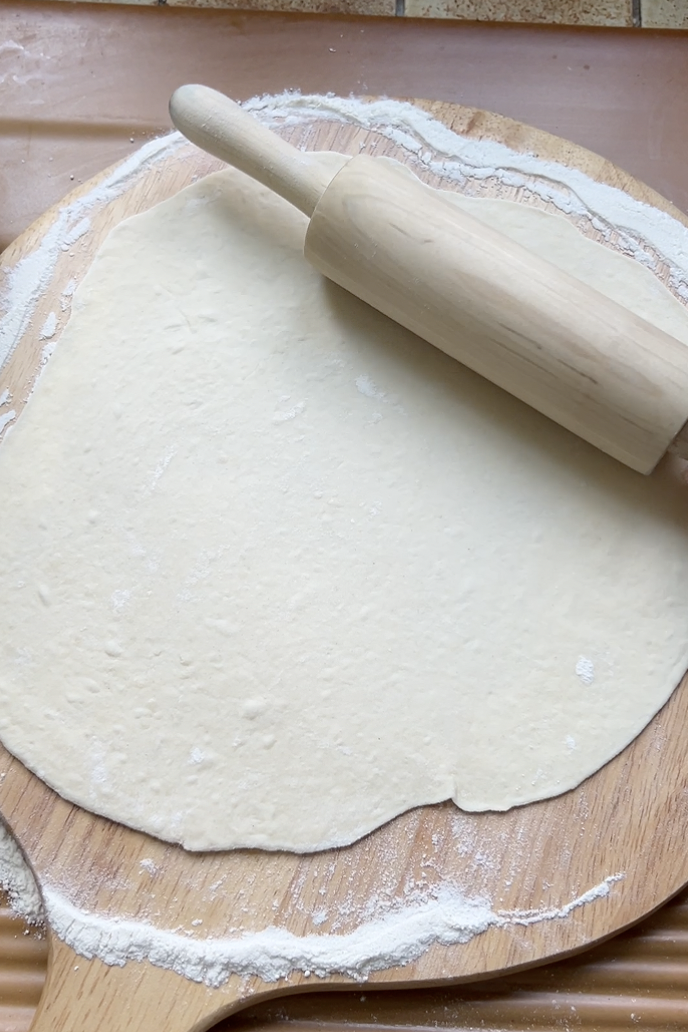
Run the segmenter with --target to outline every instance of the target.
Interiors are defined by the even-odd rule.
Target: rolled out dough
[[[688,491],[669,462],[646,479],[596,451],[322,279],[302,259],[305,218],[239,174],[228,169],[114,229],[78,292],[74,315],[17,428],[0,448],[4,500],[0,563],[0,733],[6,746],[62,795],[94,811],[196,850],[245,846],[310,850],[348,843],[410,807],[451,798],[466,810],[502,809],[563,792],[581,782],[632,740],[668,698],[688,662]],[[640,265],[587,240],[564,220],[517,204],[456,199],[474,212],[688,342],[687,311]]]

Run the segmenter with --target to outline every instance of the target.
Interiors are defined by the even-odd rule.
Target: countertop
[[[499,112],[571,140],[601,154],[660,192],[684,211],[688,211],[688,33],[680,31],[537,26],[424,19],[244,12],[176,7],[5,0],[0,7],[0,79],[4,87],[0,119],[0,248],[4,247],[36,217],[76,185],[133,150],[147,138],[171,128],[166,106],[171,91],[182,82],[201,81],[241,100],[255,94],[292,90],[431,98]]]
[[[118,0],[124,3],[155,6],[160,5],[236,9],[256,11],[261,10],[379,16],[413,17],[543,24],[648,28],[688,28],[688,0]],[[105,4],[114,0],[99,0]]]

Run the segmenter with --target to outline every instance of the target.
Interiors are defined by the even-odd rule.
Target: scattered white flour
[[[575,668],[575,673],[583,683],[587,686],[593,683],[595,675],[595,668],[592,660],[584,656],[580,656],[577,661]]]
[[[670,215],[633,198],[622,190],[598,182],[579,170],[527,153],[517,152],[496,141],[462,137],[414,105],[386,99],[365,103],[354,98],[285,93],[250,99],[243,107],[268,126],[297,125],[320,118],[348,123],[380,134],[412,154],[423,168],[441,177],[463,185],[493,179],[506,186],[524,189],[555,205],[562,213],[581,215],[590,219],[594,228],[608,236],[613,233],[622,249],[651,268],[657,263],[654,255],[647,253],[647,246],[667,260],[671,270],[671,289],[688,302],[688,287],[683,270],[688,260],[688,229]]]
[[[15,912],[30,924],[41,924],[44,919],[43,906],[35,880],[16,842],[1,822],[0,824],[0,887],[6,892],[10,905]]]
[[[55,349],[56,341],[50,341],[45,344],[41,351],[41,366],[44,366],[48,361],[52,355]]]
[[[57,217],[37,248],[5,273],[5,282],[0,285],[0,310],[3,314],[0,323],[0,367],[7,360],[30,324],[37,304],[44,293],[61,252],[68,249],[89,230],[90,223],[86,215],[89,211],[118,197],[129,187],[140,172],[167,156],[184,143],[180,134],[174,133],[146,144],[119,166],[104,180],[85,195],[60,208]],[[63,297],[72,296],[68,286]]]
[[[97,957],[110,966],[144,960],[210,987],[220,987],[231,975],[258,976],[268,983],[287,976],[292,970],[322,977],[336,973],[363,982],[372,972],[405,965],[420,957],[430,946],[463,944],[492,927],[525,926],[548,920],[565,919],[578,908],[610,895],[611,886],[624,875],[612,875],[563,907],[526,911],[494,911],[485,899],[467,897],[454,887],[443,885],[431,899],[393,909],[382,917],[368,921],[347,934],[314,934],[299,936],[277,926],[224,939],[193,939],[177,932],[162,930],[140,921],[114,919],[79,910],[51,888],[45,890],[45,904],[50,926],[60,938],[86,959]]]
[[[623,250],[653,268],[659,256],[670,265],[670,288],[688,303],[688,285],[682,270],[688,263],[688,229],[670,215],[634,199],[621,190],[598,182],[578,170],[528,154],[521,153],[495,141],[464,138],[413,105],[386,99],[371,103],[328,95],[301,95],[295,92],[252,98],[243,106],[267,126],[297,125],[319,119],[349,123],[376,132],[404,148],[426,170],[463,185],[495,178],[505,185],[529,190],[565,213],[586,216],[597,230],[609,237],[613,232]],[[0,366],[4,364],[30,323],[37,303],[49,281],[60,252],[68,249],[90,229],[88,212],[122,194],[140,172],[164,158],[186,142],[177,132],[145,144],[88,194],[64,206],[38,248],[6,273],[6,282],[0,285],[0,308],[4,313],[0,326]],[[71,283],[61,298],[65,310],[74,288]]]
[[[152,471],[148,487],[148,491],[153,491],[162,476],[172,460],[177,450],[176,445],[171,445],[166,451],[153,471]]]
[[[125,608],[131,597],[131,591],[126,589],[118,590],[112,593],[111,600],[114,613],[120,613]]]
[[[12,409],[4,413],[0,413],[0,436],[4,430],[16,417],[16,411]],[[9,389],[4,389],[0,395],[0,408],[7,406],[11,401],[11,397]]]
[[[72,278],[68,283],[61,295],[60,302],[61,311],[66,312],[70,307],[72,298],[76,289],[76,281]]]
[[[90,219],[84,218],[65,235],[61,246],[63,250],[67,250],[90,230],[91,226]]]
[[[301,401],[285,411],[276,412],[273,418],[273,422],[277,423],[286,422],[294,419],[305,411],[305,402]]]
[[[13,409],[6,413],[0,414],[0,435],[6,427],[16,418],[16,411]]]
[[[128,961],[145,961],[211,987],[221,986],[232,975],[256,975],[268,982],[287,976],[293,970],[324,977],[335,972],[363,982],[372,972],[410,963],[432,946],[463,944],[492,927],[525,926],[548,920],[565,919],[576,909],[609,896],[612,885],[624,876],[614,874],[562,907],[523,911],[494,911],[486,899],[467,897],[452,885],[441,885],[432,898],[391,908],[386,914],[360,924],[354,931],[344,934],[312,934],[300,937],[282,928],[272,926],[256,932],[220,939],[197,939],[139,921],[116,919],[80,910],[54,888],[46,887],[42,902],[33,876],[12,836],[0,824],[0,885],[7,893],[13,910],[31,924],[42,924],[46,918],[55,934],[87,960],[97,957],[110,966],[122,966]],[[153,876],[159,869],[151,858],[142,859],[139,866]],[[191,922],[195,928],[203,924],[199,919]],[[316,925],[324,922],[313,916]]]
[[[376,384],[366,375],[361,375],[355,380],[355,384],[358,391],[365,396],[371,398],[383,399],[385,396],[384,392],[380,391]]]
[[[55,312],[50,312],[41,330],[40,335],[40,340],[48,340],[54,336],[57,326],[57,318]]]

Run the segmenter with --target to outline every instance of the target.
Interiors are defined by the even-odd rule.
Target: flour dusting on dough
[[[374,399],[382,399],[386,396],[369,377],[365,375],[361,375],[356,378],[355,383],[358,391],[365,396]]]
[[[594,682],[595,676],[595,667],[593,662],[590,658],[581,655],[576,662],[575,673],[585,686],[589,686]]]

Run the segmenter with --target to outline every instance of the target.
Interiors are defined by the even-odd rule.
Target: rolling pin
[[[185,85],[176,90],[169,103],[173,123],[190,141],[262,183],[302,211],[310,220],[305,239],[304,256],[319,272],[416,334],[582,438],[639,472],[650,473],[668,449],[688,459],[688,346],[469,215],[395,163],[363,155],[354,156],[332,177],[310,153],[298,150],[259,123],[228,97],[201,85]]]

